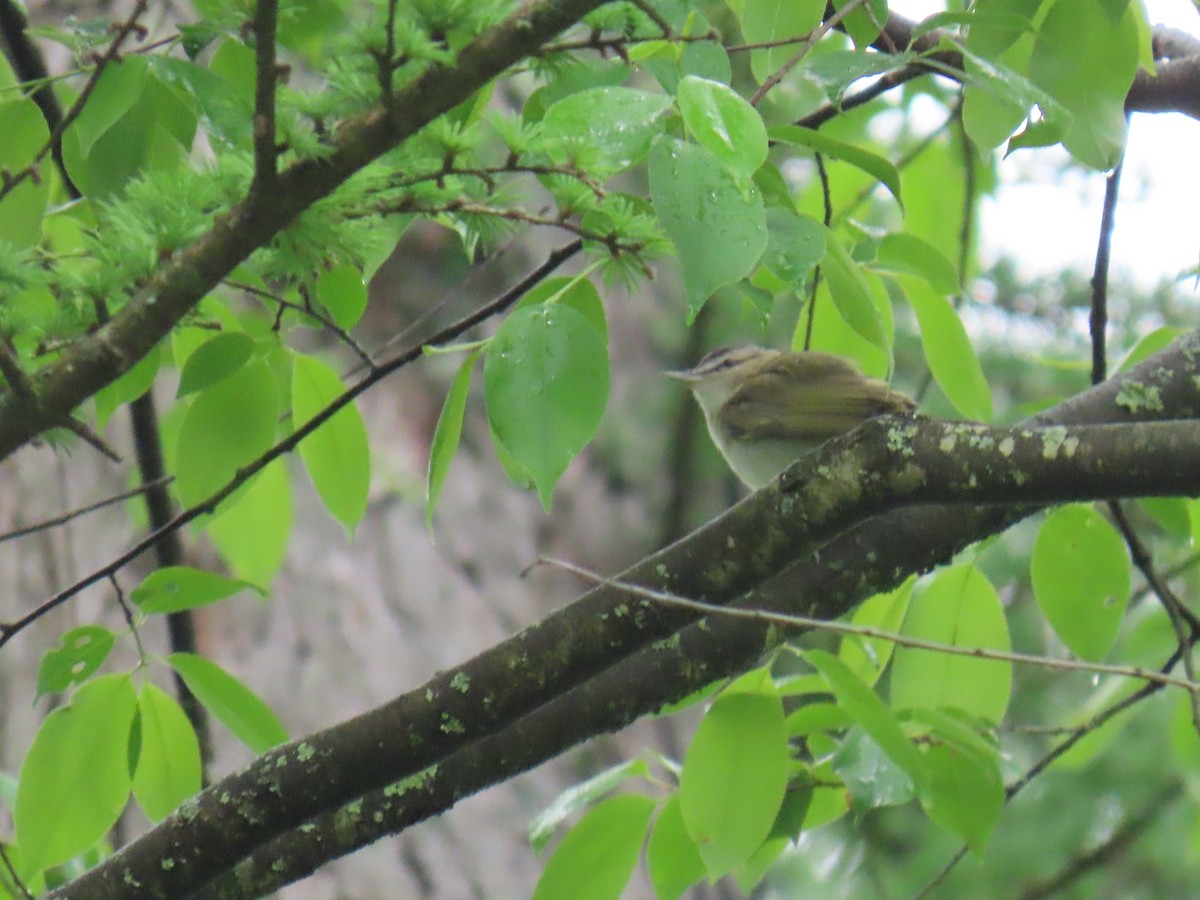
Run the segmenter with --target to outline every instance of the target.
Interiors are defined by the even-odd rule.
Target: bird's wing
[[[796,377],[794,358],[784,358],[767,365],[749,382],[734,392],[719,413],[722,424],[736,436],[745,439],[769,439],[776,438],[823,441],[850,430],[875,415],[912,410],[913,402],[904,395],[892,391],[884,382],[864,378],[852,364],[840,358],[826,354],[808,353],[803,360],[804,378]]]

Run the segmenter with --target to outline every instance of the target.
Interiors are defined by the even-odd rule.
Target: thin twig
[[[802,45],[793,56],[762,82],[749,101],[752,106],[756,106],[768,92],[780,83],[794,67],[800,63],[820,38],[831,30],[853,11],[864,4],[867,0],[851,0],[826,19],[806,37]]]
[[[1091,384],[1100,384],[1106,377],[1106,333],[1108,317],[1107,301],[1108,278],[1111,256],[1111,244],[1123,165],[1123,158],[1107,177],[1093,275],[1091,281],[1092,292],[1089,324],[1092,352]]]
[[[805,334],[803,347],[804,351],[810,350],[815,318],[815,308],[822,271],[821,265],[817,265],[814,270],[813,278],[809,293],[809,299],[806,315]],[[816,153],[814,157],[822,189],[823,205],[823,223],[827,230],[832,222],[833,211],[829,178],[822,153]]]
[[[106,458],[115,463],[123,463],[123,458],[102,439],[98,433],[88,425],[68,415],[57,421],[57,425],[74,434]]]
[[[138,496],[155,489],[166,486],[174,481],[174,476],[167,476],[160,479],[142,484],[136,487],[37,523],[0,534],[0,543],[16,540],[34,533],[60,527],[74,519]]]
[[[306,305],[298,304],[270,291],[259,288],[247,283],[225,278],[223,284],[269,301],[284,309],[289,309],[310,317],[318,322],[352,350],[366,369],[371,370],[376,366],[369,353],[348,333],[310,303]]]
[[[1196,679],[1194,660],[1189,648],[1200,638],[1200,620],[1184,605],[1182,601],[1155,569],[1151,553],[1137,534],[1128,519],[1121,504],[1117,501],[1109,501],[1108,506],[1129,549],[1134,562],[1166,611],[1177,641],[1185,674],[1191,681]],[[1200,737],[1200,698],[1193,693],[1190,705],[1193,727]]]
[[[20,891],[25,900],[35,900],[34,896],[22,880],[15,867],[11,861],[5,848],[4,843],[0,840],[0,861],[2,861],[8,877],[11,881],[11,885]]]
[[[1179,687],[1193,694],[1200,691],[1200,683],[1140,667],[1088,662],[1069,659],[1054,659],[1049,657],[978,647],[961,647],[912,637],[871,627],[763,610],[724,606],[691,599],[603,576],[567,561],[542,556],[538,561],[575,574],[587,580],[657,602],[705,614],[756,620],[770,624],[811,629],[872,639],[885,640],[900,646],[973,658],[1039,666],[1045,668],[1133,678],[1157,685]]]
[[[14,394],[27,401],[32,400],[36,402],[36,393],[28,376],[21,367],[14,349],[10,341],[6,337],[0,340],[0,373],[8,383]]]
[[[670,25],[657,9],[645,0],[631,0],[632,3],[649,18],[661,30],[661,37],[665,38],[669,38],[673,30]]]
[[[714,30],[703,34],[659,36],[605,38],[595,33],[586,38],[568,40],[546,45],[536,51],[536,56],[543,58],[555,53],[583,50],[594,50],[603,55],[610,52],[623,58],[627,57],[627,51],[629,47],[651,42],[669,41],[673,43],[694,43],[719,40],[720,34]]]
[[[613,232],[603,233],[586,228],[567,219],[532,213],[516,208],[506,209],[458,200],[454,200],[443,204],[422,204],[405,200],[397,202],[376,204],[371,212],[385,215],[418,213],[422,215],[453,214],[467,216],[472,215],[547,227],[557,228],[585,240],[604,245],[614,256],[622,252],[637,254],[643,249],[641,244],[626,244]]]
[[[385,26],[386,30],[385,47],[383,57],[380,61],[380,69],[379,76],[383,106],[389,106],[392,99],[395,68],[395,23],[398,0],[388,0],[388,5]]]
[[[389,183],[389,187],[401,189],[411,187],[417,184],[431,181],[440,182],[449,177],[473,177],[482,181],[490,189],[494,189],[496,176],[508,174],[558,175],[575,179],[587,187],[599,199],[604,199],[607,195],[601,184],[580,170],[563,166],[524,164],[514,162],[492,167],[459,167],[455,165],[439,166],[435,171],[398,179]]]

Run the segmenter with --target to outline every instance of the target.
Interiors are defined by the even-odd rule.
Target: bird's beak
[[[695,375],[691,372],[686,370],[675,371],[669,370],[662,373],[667,377],[679,381],[689,383],[697,380]]]

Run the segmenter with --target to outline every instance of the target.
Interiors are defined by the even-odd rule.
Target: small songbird
[[[666,373],[688,385],[704,413],[712,439],[736,475],[754,491],[765,485],[795,460],[829,440],[880,414],[909,412],[916,408],[913,399],[894,391],[884,382],[866,377],[850,360],[820,352],[781,352],[750,345],[714,349],[689,370]]]

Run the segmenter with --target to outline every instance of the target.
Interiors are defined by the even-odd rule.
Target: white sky
[[[1112,246],[1112,268],[1128,272],[1147,287],[1200,263],[1200,214],[1196,213],[1200,190],[1200,122],[1179,114],[1133,115]],[[981,236],[985,264],[1005,252],[1020,261],[1024,276],[1051,273],[1068,266],[1090,274],[1094,259],[1104,187],[1104,174],[1071,169],[1064,175],[1056,170],[1066,153],[1060,149],[1020,150],[998,164],[1002,185],[995,198],[986,199],[982,211]],[[1200,35],[1200,13],[1190,0],[1146,0],[1150,23],[1168,25]],[[895,0],[891,6],[905,15],[920,17],[945,6],[930,0]]]

